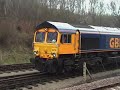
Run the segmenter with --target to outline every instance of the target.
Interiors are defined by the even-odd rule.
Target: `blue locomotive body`
[[[81,49],[84,50],[106,50],[104,51],[109,50],[107,51],[112,50],[120,50],[120,35],[114,35],[100,34],[88,34],[82,33],[81,36]]]
[[[80,26],[78,27],[77,25],[76,30],[77,28],[80,32],[81,34],[80,38],[81,36],[81,42],[80,40],[81,45],[80,50],[83,52],[99,52],[104,51],[102,52],[111,51],[119,51],[120,49],[120,28],[103,27],[101,26],[93,26],[89,25],[89,26],[82,27]]]

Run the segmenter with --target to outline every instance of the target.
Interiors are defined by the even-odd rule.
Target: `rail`
[[[34,69],[35,68],[33,64],[29,63],[24,63],[22,64],[18,64],[4,65],[0,65],[0,72],[5,72],[8,71],[6,72],[10,71],[9,72],[13,71],[17,71],[29,69]]]

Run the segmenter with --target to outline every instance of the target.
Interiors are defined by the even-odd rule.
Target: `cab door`
[[[59,50],[59,54],[76,54],[79,50],[78,51],[79,44],[78,43],[79,37],[79,33],[62,33],[61,36]]]

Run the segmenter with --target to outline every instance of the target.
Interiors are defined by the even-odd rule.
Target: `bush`
[[[18,24],[18,22],[14,21],[10,22],[12,21],[5,21],[5,20],[1,22],[0,25],[0,47],[2,48],[6,48],[4,49],[18,46],[21,46],[31,48],[32,45],[33,35],[32,27],[29,23],[24,25],[24,24],[23,22]],[[30,29],[32,30],[29,30]]]
[[[32,51],[31,46],[32,48],[33,32],[32,25],[28,23],[29,24],[25,23],[27,24],[22,23],[22,25],[19,21],[19,23],[15,21],[10,20],[10,23],[8,19],[7,21],[5,20],[4,20],[0,22],[0,64],[9,64],[22,63],[26,63],[30,61],[28,60],[32,57],[33,57]]]
[[[12,26],[10,24],[3,22],[1,22],[0,25],[0,47],[7,47],[13,42],[11,42],[15,33],[13,33],[14,28],[12,31]]]

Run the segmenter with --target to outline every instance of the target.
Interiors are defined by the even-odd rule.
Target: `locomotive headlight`
[[[34,54],[37,55],[38,53],[38,51],[34,51]]]
[[[56,53],[54,53],[52,54],[54,58],[56,57]]]

